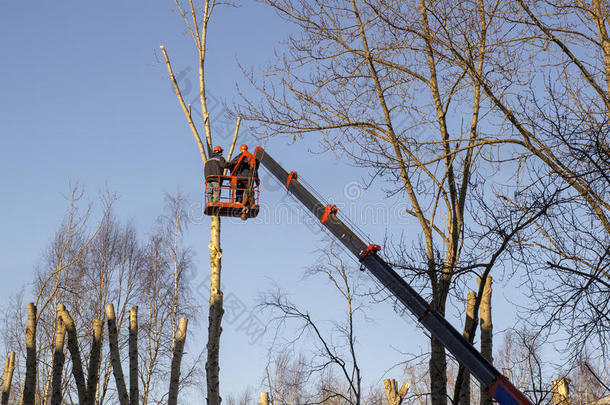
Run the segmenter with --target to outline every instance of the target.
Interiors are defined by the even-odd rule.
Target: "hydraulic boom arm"
[[[432,307],[381,258],[375,253],[381,248],[376,245],[367,245],[345,224],[335,215],[337,211],[335,206],[325,206],[306,189],[299,181],[295,172],[288,173],[259,146],[255,151],[255,158],[296,197],[349,251],[357,257],[360,261],[409,311],[415,315],[420,323],[453,354],[458,361],[486,388],[489,395],[497,400],[501,405],[531,405],[530,401],[517,389],[456,330],[445,318]]]

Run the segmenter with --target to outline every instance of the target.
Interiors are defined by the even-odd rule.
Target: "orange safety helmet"
[[[221,153],[223,152],[223,148],[220,146],[215,146],[213,150],[213,152],[217,153]]]
[[[246,151],[248,150],[248,146],[246,144],[242,144],[240,147],[240,151]]]

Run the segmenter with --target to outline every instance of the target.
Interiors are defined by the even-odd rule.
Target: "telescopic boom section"
[[[456,330],[445,318],[432,307],[383,260],[376,252],[381,248],[377,245],[365,243],[345,224],[336,216],[337,210],[335,206],[324,205],[300,183],[295,172],[287,172],[261,148],[255,149],[255,157],[291,193],[362,263],[409,311],[415,315],[420,323],[453,354],[458,361],[485,387],[490,395],[503,405],[532,405],[526,396],[517,389]]]

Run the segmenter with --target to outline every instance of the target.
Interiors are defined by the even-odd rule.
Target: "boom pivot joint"
[[[327,205],[324,210],[324,212],[320,221],[322,222],[320,223],[325,223],[328,219],[330,214],[336,215],[338,211],[338,207],[337,209],[336,205]]]

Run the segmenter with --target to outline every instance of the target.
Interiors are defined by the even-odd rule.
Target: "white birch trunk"
[[[60,310],[60,315],[65,326],[68,336],[68,349],[71,355],[72,365],[72,373],[74,377],[77,388],[79,403],[85,404],[86,402],[87,389],[82,367],[81,357],[77,339],[77,334],[74,321],[67,310]]]
[[[127,391],[120,358],[120,354],[118,342],[118,335],[116,323],[116,318],[113,304],[108,304],[106,307],[107,323],[109,334],[109,340],[110,354],[113,372],[118,393],[118,397],[120,405],[129,405],[129,395]]]
[[[172,359],[170,381],[168,400],[168,405],[176,405],[178,396],[180,381],[180,371],[181,363],[185,341],[187,331],[188,321],[186,318],[181,318],[179,323]]]
[[[489,362],[493,364],[493,357],[492,353],[493,347],[493,329],[491,313],[492,280],[492,276],[488,275],[485,280],[478,279],[479,286],[482,282],[484,283],[483,294],[481,298],[480,313],[481,345],[481,353]],[[491,405],[492,403],[484,386],[481,386],[480,397],[480,405]]]
[[[221,259],[220,236],[220,220],[219,216],[212,216],[211,221],[210,266],[210,292],[208,336],[206,370],[207,394],[206,400],[208,405],[219,405],[221,401],[219,393],[219,360],[220,336],[222,331],[221,324],[223,313],[223,298],[220,286]],[[205,64],[207,29],[207,25],[215,4],[215,0],[205,0],[202,7],[203,13],[202,20],[198,20],[197,11],[192,0],[189,1],[191,13],[192,25],[178,2],[176,2],[196,42],[199,57],[198,64],[200,99],[204,121],[205,139],[205,146],[192,118],[190,105],[187,106],[182,95],[171,66],[170,60],[164,47],[161,48],[173,86],[192,133],[198,146],[203,164],[207,162],[207,152],[211,152],[212,142],[210,116],[207,108],[205,86]],[[233,150],[238,134],[241,118],[239,116],[231,146],[231,151]]]
[[[210,269],[211,273],[210,280],[209,319],[206,370],[207,388],[207,405],[220,405],[221,399],[219,391],[219,360],[220,338],[222,331],[221,323],[223,314],[223,294],[221,290],[221,261],[222,251],[220,245],[220,229],[221,222],[219,216],[211,216],[211,242],[209,246],[210,252]]]
[[[51,397],[51,405],[60,405],[62,401],[62,383],[63,367],[65,359],[64,351],[66,328],[60,315],[58,319],[53,361],[52,374]]]
[[[129,339],[129,357],[130,379],[130,388],[129,401],[130,405],[137,405],[139,400],[138,377],[138,353],[137,340],[138,326],[137,315],[138,307],[134,306],[130,310]]]
[[[15,352],[11,351],[8,357],[6,358],[4,372],[3,389],[1,401],[1,405],[7,405],[9,400],[12,381],[12,379],[15,367]]]
[[[469,332],[474,324],[476,323],[474,306],[475,306],[476,297],[476,293],[472,291],[467,294],[467,301],[466,316],[463,335],[466,339],[470,339]],[[471,390],[470,377],[470,373],[464,369],[463,379],[460,394],[459,405],[470,405],[470,396]]]
[[[36,383],[37,361],[36,336],[36,325],[37,311],[34,303],[27,303],[28,320],[25,334],[26,346],[26,373],[23,391],[21,400],[21,404],[26,405],[34,405],[35,399]]]
[[[103,331],[103,321],[99,319],[94,319],[93,324],[93,334],[90,353],[86,390],[87,388],[87,395],[85,405],[93,405],[96,403],[97,393],[99,385],[99,375],[101,362]]]

